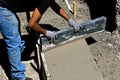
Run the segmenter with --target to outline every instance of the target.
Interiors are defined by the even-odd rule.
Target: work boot
[[[26,77],[26,79],[24,80],[34,80],[32,78]]]

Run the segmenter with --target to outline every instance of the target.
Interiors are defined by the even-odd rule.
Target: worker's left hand
[[[51,31],[47,30],[45,35],[51,40],[55,40],[57,36],[56,33]]]
[[[79,31],[80,25],[74,21],[74,20],[70,18],[68,21],[69,25],[75,29],[75,32]]]

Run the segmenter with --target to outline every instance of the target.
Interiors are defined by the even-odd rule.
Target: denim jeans
[[[17,19],[15,15],[9,10],[6,8],[0,7],[0,30],[6,43],[7,52],[8,54],[8,58],[10,63],[11,73],[12,80],[25,80],[25,75],[24,73],[26,68],[25,66],[21,61],[21,50],[23,47],[23,42],[22,42],[18,28],[18,24],[19,24]]]

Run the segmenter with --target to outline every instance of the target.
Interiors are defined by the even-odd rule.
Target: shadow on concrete
[[[31,30],[29,30],[29,34],[27,35],[22,35],[21,37],[23,41],[24,39],[25,43],[25,48],[23,52],[21,54],[22,61],[27,61],[33,59],[34,59],[37,64],[37,60],[36,57],[37,59],[36,55],[32,56],[30,56],[36,49],[36,45],[39,35],[39,33],[37,33]],[[6,48],[6,45],[3,39],[0,39],[0,65],[4,70],[5,73],[9,79],[11,79],[10,72],[10,67],[9,64],[10,66],[9,62]],[[48,30],[54,31],[58,31],[59,29],[56,28],[51,25],[47,24],[40,24],[42,27]],[[33,65],[31,65],[36,72],[38,72],[38,73],[39,75],[39,71],[37,70],[38,69],[34,67],[34,63]]]
[[[88,45],[89,45],[93,44],[97,42],[94,38],[90,37],[84,39],[86,40],[86,41]]]
[[[88,6],[90,10],[91,19],[97,18],[103,16],[107,17],[106,30],[106,31],[113,32],[115,29],[116,31],[117,26],[116,21],[116,16],[115,18],[116,14],[116,6],[117,0],[84,0]]]

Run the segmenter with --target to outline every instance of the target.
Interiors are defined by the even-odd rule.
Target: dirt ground
[[[120,30],[119,32],[120,26],[120,13],[118,12],[117,11],[116,20],[118,27],[115,31],[111,33],[107,31],[105,31],[101,33],[95,34],[91,36],[96,42],[91,44],[89,44],[89,47],[93,56],[93,60],[96,59],[98,60],[98,64],[96,64],[100,71],[102,76],[103,76],[104,80],[120,80]],[[61,29],[67,26],[68,24],[64,19],[57,15],[49,8],[45,13],[42,18],[40,22],[42,24],[51,24],[51,25],[60,29]],[[81,23],[87,21],[91,19],[90,16],[90,11],[88,5],[82,0],[76,0],[77,2],[77,17],[76,21],[79,23]],[[22,25],[21,29],[22,35],[27,34],[25,27],[27,24],[25,13],[21,13],[17,15],[20,17],[21,23],[21,27]],[[69,15],[74,19],[73,14],[70,13],[67,7],[65,2],[62,2],[65,0],[57,0],[58,4],[59,2],[60,4]],[[5,76],[7,76],[4,74],[0,74],[1,78],[1,80],[7,80]],[[72,0],[70,1],[71,7],[72,5]],[[117,7],[118,11],[120,10]],[[3,72],[1,73],[4,73],[4,71],[2,70]],[[1,66],[0,68],[1,70]]]

